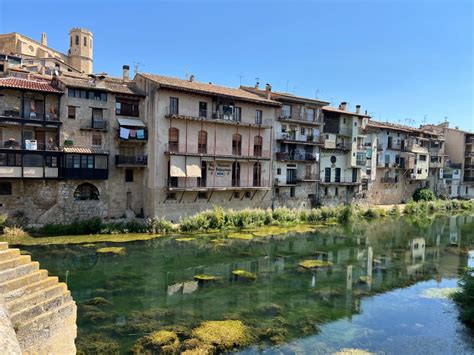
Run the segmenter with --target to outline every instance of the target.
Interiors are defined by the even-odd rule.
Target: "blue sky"
[[[86,27],[94,33],[94,70],[120,76],[122,64],[139,63],[140,71],[185,78],[186,73],[195,75],[197,80],[230,86],[253,85],[258,77],[261,84],[272,83],[273,89],[330,101],[335,105],[341,101],[347,101],[352,109],[359,104],[377,119],[418,125],[423,122],[438,123],[447,117],[452,126],[474,130],[473,63],[473,0],[410,0],[388,1],[380,0],[274,1],[122,1],[22,1],[21,12],[14,0],[0,0],[0,33],[17,31],[38,40],[42,31],[47,32],[49,45],[66,53],[68,46],[68,30],[72,27]]]

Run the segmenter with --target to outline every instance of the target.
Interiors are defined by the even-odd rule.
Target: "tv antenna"
[[[241,74],[237,75],[239,76],[240,87],[242,84],[242,79],[246,77],[245,76]]]
[[[320,90],[318,89],[316,89],[315,92],[315,98],[318,99],[318,94]]]
[[[145,66],[145,65],[139,62],[134,62],[134,68],[135,74],[139,73],[139,69],[141,65]]]

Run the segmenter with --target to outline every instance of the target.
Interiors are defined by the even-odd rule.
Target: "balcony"
[[[312,182],[319,181],[320,176],[319,175],[318,173],[307,173],[309,174],[305,174],[298,178],[299,181],[308,182]]]
[[[32,112],[28,114],[21,114],[19,110],[10,109],[8,110],[4,110],[0,115],[0,120],[3,123],[9,123],[32,124],[53,124],[57,125],[61,124],[59,117],[59,114],[53,112],[44,114],[39,112]]]
[[[276,155],[276,159],[282,161],[308,161],[313,162],[317,161],[317,155],[313,153],[302,152],[298,151],[295,151],[291,152],[277,152]]]
[[[474,164],[465,164],[464,167],[465,170],[469,170],[474,169]]]
[[[303,135],[299,134],[298,135],[296,131],[289,131],[285,132],[279,132],[277,136],[277,140],[286,143],[300,144],[307,145],[316,145],[321,144],[321,141],[320,136],[310,135]]]
[[[148,132],[145,123],[139,119],[125,118],[119,117],[121,118],[117,118],[118,123],[119,127],[117,131],[117,136],[120,142],[132,142],[145,143],[148,139]]]
[[[37,179],[55,179],[59,178],[59,165],[61,154],[60,152],[32,151],[17,149],[0,149],[0,178],[24,178],[28,179],[32,178]]]
[[[230,179],[227,185],[224,181],[221,185],[209,180],[212,179],[192,178],[169,178],[164,181],[165,188],[169,191],[228,191],[251,190],[269,190],[270,188],[268,179],[257,179],[255,180],[251,178],[250,181],[244,181],[241,179]]]
[[[116,155],[115,158],[115,163],[117,167],[146,167],[147,165],[147,156],[145,155],[128,156],[124,155]]]
[[[308,114],[308,112],[301,113],[293,115],[289,115],[288,113],[283,113],[283,112],[278,116],[279,120],[284,121],[291,123],[298,123],[306,125],[312,125],[317,126],[321,125],[324,121],[324,116],[322,112],[318,115],[319,114],[315,114],[314,116]]]
[[[174,155],[204,156],[208,157],[238,159],[251,160],[269,160],[271,155],[270,150],[255,149],[251,145],[250,151],[248,147],[234,147],[225,151],[222,147],[218,147],[220,151],[214,151],[214,149],[208,146],[193,146],[185,144],[173,143],[168,143],[165,148],[165,154]]]
[[[350,177],[336,177],[332,179],[330,177],[326,176],[319,182],[323,185],[357,185],[362,183]]]
[[[428,148],[427,146],[423,145],[422,141],[418,141],[417,139],[411,138],[406,140],[405,141],[405,150],[411,152],[424,154],[428,154]]]
[[[267,128],[271,128],[272,122],[272,118],[260,119],[254,117],[243,122],[241,113],[205,110],[201,109],[191,110],[187,109],[187,110],[179,108],[178,111],[176,108],[167,106],[166,109],[165,117],[189,120],[199,120],[197,121],[208,120],[217,123],[239,125],[251,126]]]
[[[103,131],[107,131],[108,123],[108,122],[102,119],[96,119],[92,118],[91,120],[82,121],[81,124],[80,129],[82,130]]]

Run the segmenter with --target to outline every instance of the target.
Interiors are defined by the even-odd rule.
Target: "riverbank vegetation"
[[[113,221],[106,222],[98,218],[80,221],[74,221],[69,224],[49,224],[39,227],[28,227],[17,225],[10,225],[8,219],[0,215],[0,226],[4,231],[4,239],[14,241],[28,236],[28,234],[34,237],[73,236],[128,234],[152,234],[207,233],[238,230],[250,230],[264,227],[269,228],[281,228],[294,227],[300,225],[327,226],[345,224],[362,220],[373,220],[388,217],[397,217],[403,214],[416,217],[416,219],[425,220],[439,214],[470,212],[474,211],[474,201],[446,200],[432,200],[427,197],[427,201],[421,197],[417,203],[413,200],[407,203],[402,210],[396,206],[390,208],[375,206],[342,205],[333,207],[325,206],[314,209],[291,209],[287,208],[263,209],[225,210],[219,207],[198,213],[194,216],[182,218],[177,224],[163,218],[152,218],[145,220]],[[419,192],[422,196],[427,195],[423,192]]]
[[[474,268],[468,268],[463,274],[460,279],[459,282],[460,291],[456,292],[453,296],[454,301],[456,302],[459,307],[460,311],[460,317],[463,322],[470,327],[474,329]]]

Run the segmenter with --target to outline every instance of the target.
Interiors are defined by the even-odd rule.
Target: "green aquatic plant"
[[[134,354],[178,354],[180,349],[180,341],[176,333],[171,331],[163,330],[159,330],[161,331],[156,331],[139,339],[132,348],[131,351]]]
[[[200,274],[194,276],[194,279],[201,282],[208,282],[217,280],[217,277],[212,275]]]
[[[102,297],[94,297],[84,302],[85,305],[102,306],[107,306],[112,305],[112,302],[111,302],[106,299]]]
[[[253,281],[256,280],[257,276],[256,274],[245,270],[238,269],[231,272],[236,278],[240,279],[249,280]]]
[[[458,306],[460,319],[467,325],[472,328],[474,328],[474,268],[471,267],[466,269],[463,273],[458,282],[458,285],[460,289],[458,292],[454,293],[452,297]]]
[[[253,338],[252,334],[249,328],[244,325],[240,320],[223,320],[221,321],[208,321],[203,323],[192,331],[192,335],[200,340],[204,343],[216,347],[217,350],[222,351],[227,351],[248,345],[252,342]]]
[[[98,254],[109,255],[125,255],[126,253],[126,248],[124,247],[104,247],[96,250],[96,251]]]
[[[301,261],[298,265],[303,268],[306,269],[320,268],[325,267],[329,267],[333,265],[331,261],[316,260],[310,259],[312,260],[307,260]]]
[[[188,237],[183,237],[181,238],[175,238],[176,241],[181,242],[188,242],[196,240],[194,239],[196,238]]]
[[[107,311],[103,310],[96,306],[90,305],[81,305],[79,314],[81,319],[82,318],[92,323],[101,323],[107,321],[109,321],[115,318],[115,313],[110,311]]]
[[[77,351],[77,355],[102,354],[120,354],[120,345],[115,341],[107,337],[102,334],[83,334],[79,333],[76,342]]]

